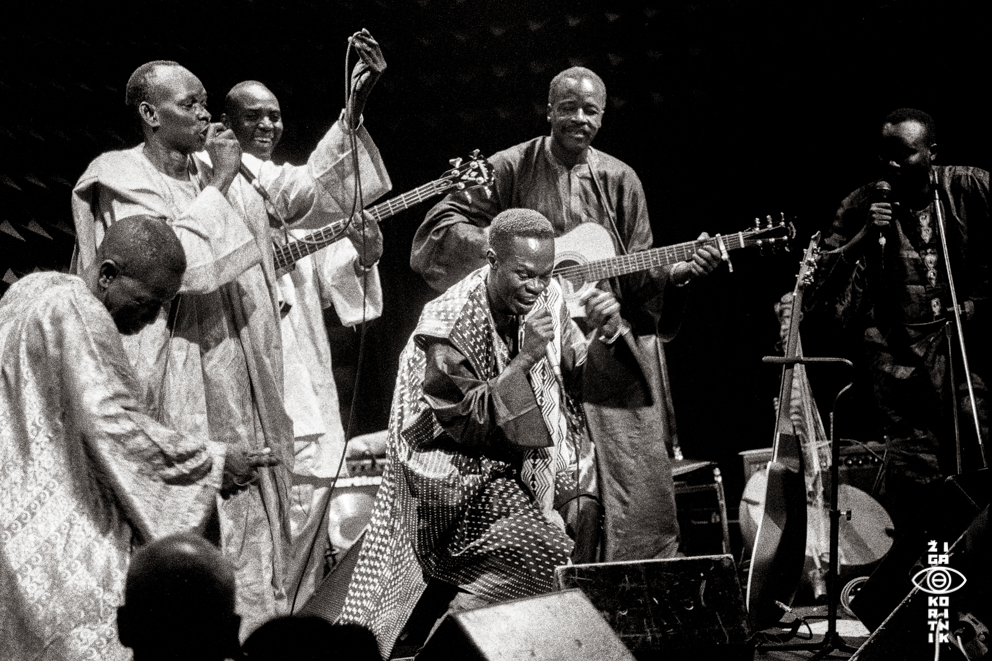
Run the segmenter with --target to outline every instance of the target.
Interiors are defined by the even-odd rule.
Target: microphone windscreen
[[[879,180],[875,185],[875,190],[877,198],[884,201],[888,198],[892,190],[891,186],[888,182],[884,180]]]

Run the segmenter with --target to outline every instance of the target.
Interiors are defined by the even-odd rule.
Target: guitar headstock
[[[456,158],[449,161],[452,166],[437,182],[439,194],[462,191],[468,199],[472,199],[469,192],[475,189],[481,189],[488,199],[491,194],[490,187],[494,180],[492,166],[485,157],[480,155],[479,150],[474,150],[467,160]]]
[[[807,286],[812,284],[816,269],[816,263],[820,251],[819,246],[821,234],[819,231],[813,235],[800,263],[800,269],[797,277],[796,290],[798,292],[802,291]]]
[[[791,220],[787,220],[784,213],[780,213],[778,221],[774,219],[772,215],[767,215],[763,225],[761,218],[755,218],[754,228],[742,232],[742,245],[747,246],[756,246],[763,250],[768,249],[773,251],[782,248],[786,251],[790,251],[790,242],[796,235],[795,227]]]

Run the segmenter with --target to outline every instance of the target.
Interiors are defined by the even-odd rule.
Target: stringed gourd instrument
[[[807,537],[807,494],[803,453],[800,439],[793,426],[790,403],[793,391],[794,364],[787,363],[783,365],[779,394],[779,405],[771,456],[766,473],[767,480],[763,511],[759,521],[747,584],[746,600],[750,625],[755,632],[775,625],[792,602],[802,578]],[[799,352],[799,330],[804,290],[812,280],[820,235],[819,231],[811,239],[802,259],[792,299],[791,323],[785,350],[786,359],[795,359]]]

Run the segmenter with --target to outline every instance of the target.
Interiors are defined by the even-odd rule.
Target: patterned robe
[[[263,622],[289,610],[286,579],[291,540],[289,514],[293,443],[292,423],[283,404],[283,372],[277,282],[274,271],[268,212],[259,194],[239,175],[225,196],[207,183],[210,173],[205,153],[191,159],[191,178],[183,182],[163,174],[146,158],[140,145],[130,150],[105,153],[92,162],[73,190],[73,209],[78,241],[73,267],[82,271],[92,262],[106,227],[118,219],[141,213],[166,218],[185,248],[188,266],[179,295],[160,315],[158,321],[124,343],[152,411],[169,427],[202,434],[249,451],[269,448],[282,464],[259,471],[259,481],[250,488],[220,502],[221,543],[226,557],[234,564],[243,638]],[[335,122],[303,167],[260,169],[259,181],[272,197],[278,215],[289,222],[312,226],[325,208],[350,209],[353,176],[350,138]],[[361,164],[375,148],[363,128],[357,135]]]
[[[492,601],[528,596],[553,589],[553,567],[566,563],[572,544],[554,507],[576,487],[570,475],[576,464],[574,434],[545,359],[538,362],[527,377],[498,378],[511,357],[490,311],[486,290],[487,267],[473,273],[426,307],[402,355],[389,426],[389,459],[341,619],[371,627],[385,655],[389,652],[431,577]],[[554,282],[535,304],[553,309],[556,329],[554,351],[559,355],[567,386],[583,374],[587,342],[567,317],[558,287]],[[530,446],[522,456],[513,447]]]
[[[30,274],[12,286],[0,302],[0,593],[0,658],[9,661],[125,661],[131,654],[117,640],[116,608],[122,604],[125,577],[133,544],[201,527],[212,510],[223,467],[224,445],[171,431],[150,418],[140,401],[138,384],[111,316],[79,277],[53,273]]]
[[[816,290],[807,295],[807,325],[833,321],[861,335],[887,446],[882,499],[897,526],[910,522],[915,514],[921,486],[957,472],[950,400],[952,387],[958,391],[965,472],[980,466],[956,337],[953,351],[956,382],[951,381],[946,329],[953,321],[949,286],[936,223],[937,217],[934,201],[921,210],[897,209],[892,222],[892,233],[883,251],[873,239],[856,260],[835,250],[847,244],[866,222],[875,191],[874,182],[855,191],[843,201],[823,246],[832,250],[821,256]],[[974,303],[975,316],[964,325],[983,436],[987,440],[987,379],[988,355],[983,337],[988,337],[989,237],[992,227],[988,172],[976,168],[944,166],[934,168],[959,302]]]
[[[595,450],[598,489],[605,512],[603,554],[606,561],[674,556],[679,546],[679,534],[668,446],[674,440],[675,424],[661,339],[670,340],[678,330],[688,288],[669,287],[668,268],[637,273],[603,283],[621,303],[623,317],[633,327],[640,370],[644,377],[632,379],[596,403],[583,404]],[[653,247],[653,237],[642,184],[631,167],[609,155],[590,148],[585,161],[570,169],[559,163],[550,150],[550,138],[545,135],[492,155],[495,183],[492,197],[448,195],[429,212],[414,239],[410,265],[438,292],[485,263],[488,227],[497,213],[514,207],[538,210],[551,222],[559,236],[588,221],[609,228],[616,252],[637,252]],[[611,219],[619,235],[613,233]]]

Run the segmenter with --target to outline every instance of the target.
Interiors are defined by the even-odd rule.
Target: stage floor
[[[793,614],[807,622],[809,626],[801,626],[798,636],[780,644],[789,646],[802,645],[815,645],[814,649],[798,650],[775,649],[779,643],[767,642],[757,649],[754,657],[756,661],[803,661],[812,657],[822,646],[823,639],[828,627],[826,606],[795,607]],[[869,633],[862,623],[848,614],[841,612],[837,625],[837,633],[851,650],[833,650],[828,656],[819,658],[834,659],[846,659],[867,640]],[[765,634],[780,633],[773,629],[761,633]]]
[[[770,640],[757,648],[754,655],[755,661],[805,661],[811,658],[822,646],[823,637],[827,630],[827,606],[822,606],[795,607],[793,614],[797,617],[805,620],[808,626],[802,625],[797,636],[781,643],[771,642],[773,635],[787,634],[786,630],[769,629],[764,632]],[[849,658],[854,651],[864,643],[869,634],[868,630],[856,619],[845,613],[841,613],[837,626],[837,632],[851,650],[834,650],[825,657],[820,658],[833,660]],[[815,648],[802,650],[788,649],[778,649],[779,645],[795,646],[813,644]],[[415,657],[392,657],[391,661],[415,661]]]

